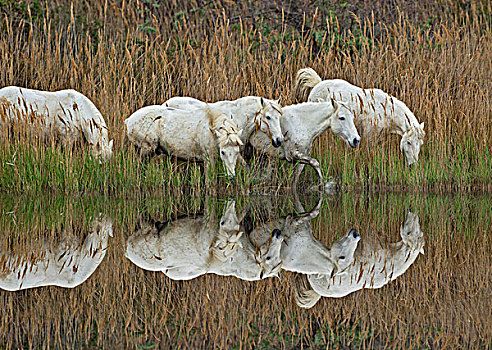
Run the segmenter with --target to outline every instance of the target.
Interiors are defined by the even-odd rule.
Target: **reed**
[[[114,1],[22,1],[18,2],[3,2],[0,38],[0,86],[15,85],[44,90],[74,88],[93,100],[107,121],[111,138],[115,138],[115,159],[106,166],[99,166],[84,152],[70,156],[59,146],[51,150],[33,149],[30,141],[24,138],[0,142],[1,190],[8,191],[50,189],[67,192],[134,188],[142,190],[169,185],[199,187],[199,178],[206,176],[194,166],[161,160],[143,165],[124,143],[124,119],[137,109],[146,105],[163,103],[168,98],[179,95],[193,96],[206,101],[233,99],[249,94],[282,99],[287,104],[294,103],[291,93],[295,74],[302,67],[311,66],[324,78],[341,78],[363,87],[378,87],[403,100],[426,125],[426,138],[418,164],[412,168],[405,168],[397,137],[388,136],[375,148],[363,143],[359,150],[350,150],[327,132],[315,142],[314,154],[320,161],[327,177],[337,178],[342,186],[349,189],[370,188],[453,190],[491,190],[492,167],[491,156],[492,24],[490,2],[474,1],[462,9],[457,1],[445,6],[413,7],[403,0],[399,9],[377,5],[372,9],[379,17],[370,16],[366,6],[349,16],[342,2],[333,8],[322,6],[316,10],[301,1],[298,9],[283,8],[274,1],[270,12],[262,8],[256,14],[248,3],[226,4],[220,1],[188,3],[151,1],[124,2]],[[291,167],[280,168],[284,177],[264,186],[278,190],[290,184]],[[242,172],[237,188],[244,193],[259,178],[257,174],[248,175]],[[16,158],[16,166],[7,165]],[[187,168],[183,174],[175,169]],[[221,179],[217,187],[224,187]],[[53,171],[59,175],[47,176]]]

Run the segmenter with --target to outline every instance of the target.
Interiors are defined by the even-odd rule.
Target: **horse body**
[[[370,142],[377,140],[383,133],[393,133],[401,136],[400,148],[406,157],[408,166],[418,161],[418,155],[425,136],[424,123],[420,123],[408,107],[401,101],[379,89],[363,89],[340,79],[322,81],[318,74],[310,68],[302,69],[297,73],[295,90],[298,98],[309,101],[325,100],[332,97],[347,104],[356,116],[355,123],[357,128],[364,138]]]
[[[310,223],[296,223],[294,231],[285,229],[284,234],[291,237],[286,241],[287,245],[282,248],[281,257],[283,261],[283,269],[290,271],[306,274],[322,274],[328,276],[335,276],[343,272],[353,257],[355,250],[360,239],[360,235],[357,231],[353,229],[333,244],[331,248],[326,247],[323,243],[314,238],[312,234],[312,228]]]
[[[186,280],[194,278],[202,274],[206,273],[206,268],[210,253],[209,249],[212,244],[214,236],[214,231],[212,225],[206,217],[201,216],[194,218],[183,218],[169,223],[160,230],[159,225],[154,225],[144,221],[128,241],[125,256],[140,268],[151,271],[160,271],[168,275],[174,275],[176,270],[180,271],[179,278],[172,278],[174,279]]]
[[[285,140],[283,146],[278,149],[273,148],[264,134],[256,133],[251,137],[251,143],[255,149],[275,157],[278,156],[282,159],[292,162],[298,162],[311,165],[316,171],[321,181],[322,175],[318,161],[310,156],[314,140],[321,135],[328,129],[331,128],[334,134],[342,139],[351,147],[357,147],[360,141],[360,138],[354,123],[354,117],[351,111],[332,100],[332,102],[320,102],[316,103],[310,102],[302,103],[283,107],[283,116],[281,120],[281,128],[285,136]],[[296,172],[296,181],[304,165],[300,165]]]
[[[360,250],[356,251],[353,259],[341,274],[333,276],[325,274],[308,274],[310,289],[298,292],[297,301],[299,306],[308,308],[314,306],[321,296],[339,298],[365,288],[375,289],[381,287],[400,276],[412,265],[420,253],[423,253],[423,234],[420,228],[417,215],[409,212],[405,224],[401,226],[400,234],[402,238],[400,242],[384,247],[377,241],[364,241]]]
[[[221,101],[208,104],[214,108],[219,108],[232,117],[235,124],[244,131],[241,140],[245,145],[250,139],[252,134],[258,129],[263,133],[267,134],[273,146],[278,147],[282,144],[284,138],[280,124],[281,118],[283,112],[278,101],[270,100],[252,96],[248,96],[232,101]],[[165,102],[163,106],[192,110],[206,105],[206,103],[190,97],[173,97]]]
[[[272,255],[280,253],[280,247],[283,239],[281,235],[268,245],[255,248],[241,230],[235,210],[235,202],[229,202],[217,228],[216,220],[204,217],[189,218],[179,219],[159,229],[154,225],[145,224],[129,239],[125,256],[138,266],[144,269],[154,271],[161,271],[170,278],[176,280],[189,280],[206,273],[212,273],[227,276],[231,276],[250,281],[273,276],[277,272],[268,268]]]
[[[14,291],[51,285],[69,288],[73,288],[81,284],[91,276],[100,264],[105,256],[108,245],[109,237],[113,235],[112,221],[107,218],[94,220],[90,232],[83,241],[76,239],[67,239],[54,248],[48,247],[41,249],[36,259],[32,261],[32,254],[27,257],[11,256],[2,258],[3,265],[0,269],[0,288],[9,291]]]
[[[53,134],[68,143],[84,140],[88,143],[94,155],[106,159],[110,158],[112,154],[113,140],[109,141],[108,132],[105,120],[90,99],[75,90],[62,90],[54,92],[41,91],[10,86],[0,89],[0,109],[6,120],[0,117],[0,125],[4,123],[23,122],[31,126],[38,127],[45,139]]]
[[[142,107],[125,120],[129,140],[138,147],[142,155],[166,153],[184,159],[204,162],[207,168],[207,160],[214,162],[218,154],[224,162],[228,175],[234,177],[236,161],[242,144],[240,137],[242,133],[231,119],[221,110],[214,108],[200,107],[195,110],[186,110],[158,105]]]
[[[205,115],[205,109],[200,109],[194,114],[171,108],[155,105],[144,107],[133,113],[125,122],[127,129],[127,134],[131,142],[138,146],[144,155],[155,151],[159,151],[174,155],[180,158],[198,161],[205,161],[210,154],[217,153],[218,148],[215,143],[215,138],[209,129],[209,125]]]

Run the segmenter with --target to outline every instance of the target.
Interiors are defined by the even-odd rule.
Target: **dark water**
[[[31,347],[113,347],[167,348],[171,346],[208,348],[214,346],[227,348],[364,347],[378,348],[397,347],[423,348],[491,345],[491,196],[400,194],[367,194],[349,193],[332,196],[246,197],[221,199],[196,197],[180,198],[109,199],[105,198],[2,198],[0,228],[0,287],[1,309],[0,346],[8,348]]]

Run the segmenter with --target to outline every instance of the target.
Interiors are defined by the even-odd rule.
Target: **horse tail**
[[[311,68],[303,68],[298,71],[296,75],[294,90],[294,98],[301,102],[307,101],[312,88],[322,81],[319,75]]]
[[[308,287],[307,286],[309,283],[307,279],[307,275],[303,275],[296,279],[295,284],[295,293],[294,297],[295,297],[296,304],[300,307],[308,309],[313,307],[320,299],[321,295],[316,292]]]

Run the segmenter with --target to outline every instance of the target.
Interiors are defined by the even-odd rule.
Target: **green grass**
[[[51,192],[60,194],[89,193],[120,195],[137,192],[186,194],[203,192],[221,194],[274,192],[287,194],[292,184],[294,166],[284,161],[271,160],[266,162],[253,160],[250,171],[238,164],[236,178],[232,180],[227,179],[221,162],[208,174],[203,174],[203,166],[196,163],[179,162],[169,157],[158,157],[142,160],[136,156],[132,149],[117,148],[110,162],[100,162],[92,157],[87,150],[68,151],[60,146],[33,146],[26,143],[19,145],[4,145],[0,147],[0,191],[11,193]],[[441,190],[492,191],[492,161],[488,147],[484,154],[476,154],[472,142],[457,147],[447,161],[443,162],[441,154],[432,151],[433,145],[424,145],[418,162],[411,167],[407,167],[401,154],[395,153],[384,144],[372,151],[343,149],[335,156],[329,152],[316,151],[314,156],[321,160],[322,171],[326,180],[334,177],[343,190],[371,189],[433,191]],[[307,165],[301,178],[300,191],[318,182],[314,172]],[[267,176],[267,163],[271,161],[272,173]],[[205,189],[205,177],[209,178],[209,187]]]

